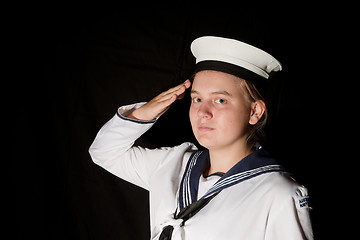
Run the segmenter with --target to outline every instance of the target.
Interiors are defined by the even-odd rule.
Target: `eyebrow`
[[[232,97],[232,93],[231,95],[228,91],[224,90],[220,90],[218,91],[214,91],[209,94],[215,95],[219,95],[218,94],[222,95],[226,95],[227,96]],[[200,94],[197,90],[191,90],[191,94],[197,94],[201,95]]]

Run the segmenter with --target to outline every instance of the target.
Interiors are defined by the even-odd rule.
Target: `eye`
[[[195,97],[191,100],[195,103],[201,102],[201,99],[196,97]]]
[[[226,103],[226,100],[222,99],[218,99],[214,101],[217,103],[222,104]]]

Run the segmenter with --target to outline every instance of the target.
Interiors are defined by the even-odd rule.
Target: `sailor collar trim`
[[[265,173],[274,172],[285,172],[282,166],[279,165],[275,159],[271,158],[268,152],[263,149],[259,149],[244,158],[235,165],[214,184],[200,199],[203,199],[209,197],[214,194],[219,192],[224,189],[249,179]],[[178,207],[180,211],[184,208],[197,200],[199,179],[204,170],[210,165],[210,159],[208,149],[203,151],[198,151],[192,154],[188,162],[180,184],[179,195],[179,205]]]

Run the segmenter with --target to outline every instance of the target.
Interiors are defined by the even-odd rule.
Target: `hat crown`
[[[194,40],[191,45],[191,50],[196,59],[196,63],[209,60],[214,61],[218,61],[233,64],[247,69],[264,78],[268,79],[271,72],[281,71],[282,67],[279,61],[266,52],[253,46],[237,40],[226,38],[211,36],[203,36],[205,37],[200,37]]]

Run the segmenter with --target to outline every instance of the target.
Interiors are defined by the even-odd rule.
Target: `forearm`
[[[107,153],[110,154],[115,151],[120,152],[125,151],[131,147],[136,139],[140,137],[144,133],[152,126],[155,121],[144,122],[132,119],[126,117],[135,109],[143,105],[145,103],[140,103],[124,106],[119,108],[115,116],[106,123],[99,131],[89,150],[90,154],[96,163],[100,154],[102,156]]]
[[[172,103],[177,99],[181,99],[186,89],[192,84],[188,80],[183,83],[160,94],[150,101],[146,103],[139,103],[120,107],[116,115],[101,128],[94,141],[90,147],[89,152],[94,162],[115,175],[144,188],[148,190],[150,177],[160,162],[167,158],[172,148],[164,148],[151,150],[138,147],[133,147],[134,141],[149,129],[161,115],[167,111]],[[187,144],[183,149],[191,148],[191,145]]]
[[[133,177],[137,176],[139,171],[146,167],[146,164],[138,163],[141,161],[146,162],[146,160],[140,159],[144,154],[145,149],[139,148],[134,148],[132,147],[136,139],[140,137],[144,133],[153,125],[155,121],[143,122],[127,118],[127,114],[133,110],[143,105],[145,103],[136,104],[120,107],[116,115],[111,119],[101,128],[89,149],[89,152],[93,161],[98,165],[115,175],[142,187],[146,188],[143,183],[143,177],[146,178],[146,176],[140,176],[138,180]]]

